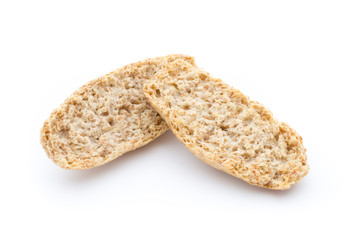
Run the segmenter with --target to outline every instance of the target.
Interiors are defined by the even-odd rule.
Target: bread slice
[[[171,63],[161,70],[150,80],[145,82],[144,87],[145,95],[152,105],[166,121],[170,128],[177,137],[189,150],[206,163],[256,186],[279,190],[286,190],[296,183],[308,173],[307,156],[300,136],[286,124],[273,119],[272,113],[257,102],[251,100],[239,91],[229,86],[220,80],[212,77],[206,72],[180,59]]]
[[[83,86],[69,97],[59,108],[54,111],[41,129],[41,143],[48,156],[59,166],[66,169],[87,169],[104,164],[127,152],[143,146],[168,130],[167,125],[147,101],[143,94],[142,86],[145,79],[149,79],[160,69],[176,59],[181,59],[193,66],[194,58],[183,55],[169,55],[169,56],[150,59],[125,66],[90,82]]]

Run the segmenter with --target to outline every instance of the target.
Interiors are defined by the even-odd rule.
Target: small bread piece
[[[282,190],[288,189],[306,175],[309,170],[307,159],[301,137],[285,123],[281,123],[274,119],[271,112],[258,103],[249,99],[239,91],[229,86],[220,80],[212,77],[206,72],[180,59],[168,65],[156,74],[150,81],[145,81],[144,90],[145,95],[152,105],[165,120],[172,131],[183,144],[201,160],[217,169],[221,170],[254,185],[271,189]]]
[[[125,66],[90,82],[83,86],[69,97],[59,108],[54,111],[41,129],[41,143],[48,156],[59,166],[66,169],[86,169],[102,165],[129,151],[136,149],[148,143],[169,129],[167,125],[147,101],[143,94],[143,81],[150,78],[160,69],[169,63],[177,59],[182,59],[190,64],[194,64],[194,58],[183,55],[170,55],[163,57],[150,59]]]

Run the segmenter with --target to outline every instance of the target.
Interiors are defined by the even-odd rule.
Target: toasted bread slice
[[[145,82],[144,87],[145,95],[152,105],[165,120],[172,131],[183,144],[200,159],[212,166],[254,185],[271,189],[284,190],[289,188],[305,176],[308,172],[307,158],[301,137],[286,124],[274,119],[271,112],[258,103],[251,100],[239,91],[229,86],[220,80],[212,77],[206,72],[180,59],[167,65],[155,75],[152,79]]]
[[[143,94],[143,83],[146,79],[150,79],[154,74],[169,63],[177,59],[182,59],[190,64],[194,64],[194,58],[183,55],[170,55],[163,57],[150,59],[125,66],[90,82],[83,86],[69,97],[59,108],[54,111],[41,129],[41,143],[48,156],[59,166],[66,169],[87,169],[104,164],[127,152],[140,147],[155,139],[168,129],[167,125],[147,101]]]

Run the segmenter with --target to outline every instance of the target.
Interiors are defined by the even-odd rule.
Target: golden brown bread
[[[180,59],[179,59],[167,65],[155,75],[152,79],[145,82],[144,87],[145,95],[152,105],[166,121],[172,131],[182,143],[199,158],[208,164],[254,185],[271,189],[284,190],[289,188],[305,176],[308,172],[307,158],[301,137],[286,124],[274,119],[271,112],[258,103],[249,99],[239,91],[229,86],[220,80],[212,77],[206,72]]]
[[[41,129],[41,143],[49,158],[62,168],[71,169],[86,169],[104,164],[127,152],[142,146],[155,139],[168,129],[167,125],[153,108],[149,104],[144,96],[142,87],[144,80],[149,79],[159,70],[170,62],[178,59],[182,59],[194,65],[194,58],[183,55],[169,55],[139,62],[128,65],[92,81],[83,86],[69,97],[59,108],[54,111]]]

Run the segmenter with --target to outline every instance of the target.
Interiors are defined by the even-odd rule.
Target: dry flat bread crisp
[[[152,105],[166,121],[170,128],[177,137],[189,150],[206,163],[256,186],[279,190],[287,189],[304,177],[308,172],[307,158],[301,137],[286,124],[274,119],[271,112],[258,103],[249,99],[239,91],[229,86],[220,80],[212,77],[206,72],[180,59],[173,62],[157,73],[150,81],[146,81],[144,85],[144,93]]]
[[[140,147],[155,139],[168,129],[167,125],[147,101],[143,94],[143,82],[152,77],[158,71],[169,63],[177,59],[182,59],[191,65],[195,63],[192,57],[181,55],[169,55],[169,56],[150,59],[125,66],[90,82],[83,86],[69,97],[59,108],[54,111],[41,129],[41,143],[48,156],[59,166],[66,169],[86,169],[104,164],[127,152]]]

